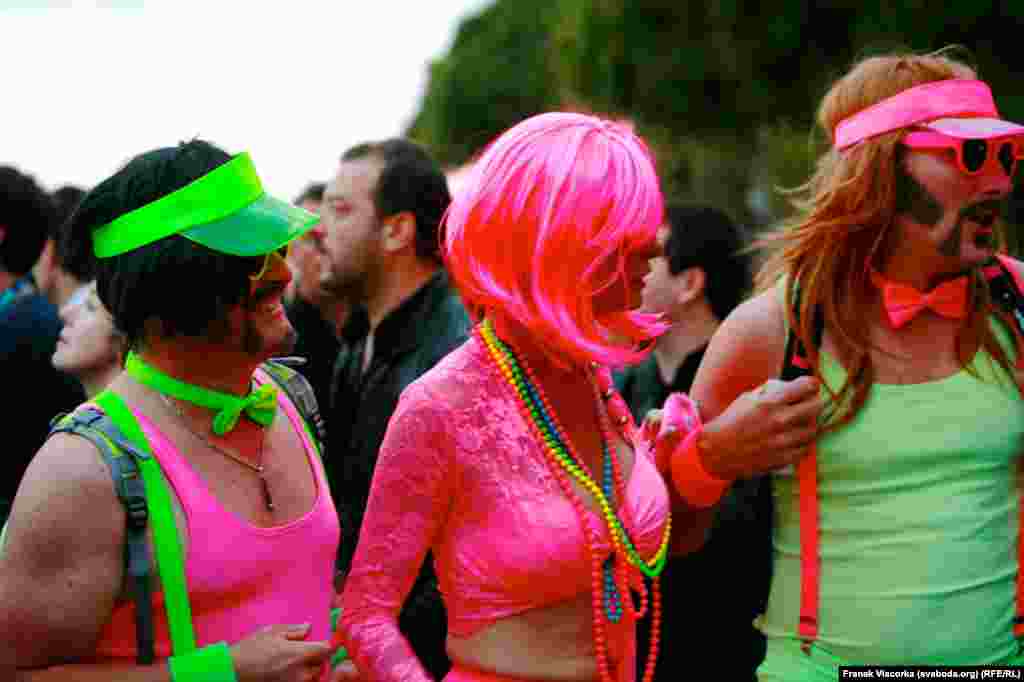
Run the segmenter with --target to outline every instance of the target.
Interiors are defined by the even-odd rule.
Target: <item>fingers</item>
[[[285,625],[273,626],[273,630],[276,630],[283,634],[286,639],[293,641],[302,641],[307,637],[310,629],[310,624],[295,625]]]
[[[790,429],[809,426],[813,427],[817,425],[819,417],[826,405],[826,399],[819,395],[801,402],[777,408],[774,413],[775,424],[781,429]]]
[[[309,665],[318,665],[329,659],[334,650],[327,641],[318,641],[316,642],[305,642],[301,644],[302,648],[299,653],[300,660]]]
[[[820,381],[814,377],[806,376],[790,381],[784,381],[776,379],[768,379],[760,388],[755,390],[755,396],[758,400],[769,404],[782,405],[795,403],[816,397],[820,388]]]
[[[653,409],[648,411],[644,418],[644,424],[650,423],[654,424],[658,424],[661,420],[664,412],[660,409]]]
[[[351,661],[344,661],[333,669],[329,682],[352,682],[359,679],[359,674],[353,662]]]

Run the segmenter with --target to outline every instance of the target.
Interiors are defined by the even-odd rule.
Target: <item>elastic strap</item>
[[[184,570],[183,554],[173,512],[168,485],[159,466],[153,457],[147,440],[135,417],[119,396],[109,391],[105,391],[94,399],[121,429],[125,435],[145,456],[139,462],[145,488],[153,531],[153,537],[164,596],[172,648],[176,654],[187,654],[195,649],[195,638]]]
[[[801,647],[805,654],[809,654],[811,646],[817,637],[820,584],[819,507],[817,480],[817,457],[816,444],[812,442],[809,453],[796,466],[799,500],[801,588],[798,634],[802,642]],[[784,363],[781,374],[782,380],[793,380],[799,377],[812,375],[807,350],[791,328],[788,335]],[[824,320],[819,308],[815,308],[813,314],[813,343],[820,347],[824,329]],[[794,296],[794,322],[799,325],[799,312],[800,290],[796,286]]]
[[[219,642],[185,654],[173,656],[169,659],[168,664],[173,682],[238,682],[229,646],[224,642]]]
[[[819,507],[817,481],[817,468],[816,445],[812,443],[810,451],[796,466],[799,489],[799,509],[801,556],[801,603],[798,630],[805,653],[808,653],[810,645],[816,640],[818,631],[818,615],[820,584],[819,524]]]
[[[257,379],[262,380],[261,373],[271,380],[286,393],[302,418],[305,430],[322,460],[326,457],[326,427],[312,387],[306,378],[292,366],[296,364],[305,364],[305,358],[288,356],[275,358],[262,364],[255,375]]]

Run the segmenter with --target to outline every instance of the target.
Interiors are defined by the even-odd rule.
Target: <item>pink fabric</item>
[[[445,221],[443,256],[463,300],[475,319],[501,311],[557,352],[581,362],[596,360],[616,367],[641,361],[647,353],[609,342],[610,338],[623,337],[638,345],[648,342],[669,328],[659,316],[623,306],[606,310],[594,307],[600,293],[633,287],[626,257],[636,253],[656,255],[655,237],[663,221],[663,198],[654,159],[645,142],[626,125],[589,115],[571,112],[548,112],[527,118],[498,136],[474,163],[468,177],[453,199]]]
[[[308,513],[285,525],[260,529],[223,508],[210,493],[206,485],[168,439],[142,413],[135,414],[164,473],[184,511],[188,528],[188,544],[185,567],[197,647],[223,641],[233,644],[268,625],[311,623],[309,641],[330,639],[329,613],[333,595],[333,571],[340,533],[337,516],[320,460],[303,427],[301,418],[282,392],[277,400],[304,444],[305,456],[314,473],[318,497]],[[134,602],[122,602],[116,607],[102,634],[96,651],[100,660],[136,658]],[[162,590],[154,590],[155,654],[162,659],[172,655]]]
[[[989,86],[980,80],[962,79],[948,79],[915,86],[883,100],[846,118],[837,125],[834,134],[836,150],[843,150],[865,139],[913,125],[936,119],[962,117],[999,118]]]
[[[428,550],[432,551],[447,610],[450,636],[467,637],[506,617],[569,600],[591,591],[591,572],[585,540],[574,506],[565,496],[510,392],[475,335],[403,392],[380,451],[360,540],[342,597],[341,635],[358,667],[371,679],[409,682],[430,679],[397,627],[397,614]],[[668,491],[646,444],[639,445],[624,501],[634,525],[629,529],[642,555],[651,556],[659,546],[669,510]],[[611,649],[621,661],[619,679],[632,680],[635,630],[625,619],[609,635]],[[611,547],[606,528],[596,513],[589,518],[602,539],[601,554],[606,557]]]

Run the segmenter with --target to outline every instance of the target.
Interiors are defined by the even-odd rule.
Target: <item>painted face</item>
[[[381,246],[381,223],[374,204],[373,195],[382,167],[382,162],[373,156],[342,162],[336,175],[327,185],[321,209],[321,216],[324,233],[323,245],[325,257],[322,264],[321,286],[333,294],[364,302],[374,285]]]
[[[80,378],[107,372],[120,365],[120,354],[123,350],[123,343],[116,331],[111,317],[97,297],[95,285],[91,285],[88,296],[84,300],[62,306],[59,315],[64,324],[52,361],[54,367]]]
[[[985,262],[993,255],[996,242],[995,230],[1002,214],[1004,202],[1012,188],[1011,178],[996,164],[994,171],[972,176],[961,173],[951,155],[908,151],[904,163],[906,177],[899,198],[897,223],[900,227],[900,248],[913,250],[926,263],[935,263],[940,271],[958,272]]]

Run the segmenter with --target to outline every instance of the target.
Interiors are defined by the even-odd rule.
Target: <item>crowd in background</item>
[[[281,326],[280,339],[270,340],[244,322],[231,330],[266,357],[289,356],[283,362],[305,377],[316,400],[311,422],[323,430],[322,454],[323,476],[333,501],[331,509],[315,506],[324,516],[322,532],[338,532],[336,559],[330,568],[333,584],[329,599],[343,605],[335,641],[351,645],[377,678],[418,679],[418,675],[457,680],[462,668],[453,671],[450,633],[475,643],[455,652],[460,660],[504,661],[466,633],[476,631],[451,613],[450,576],[438,575],[437,566],[457,574],[462,570],[492,589],[485,583],[486,555],[467,567],[465,555],[433,555],[453,550],[419,514],[435,519],[461,503],[440,477],[464,475],[466,470],[441,457],[421,461],[423,471],[403,469],[399,455],[409,442],[430,443],[457,439],[465,452],[478,433],[483,440],[497,426],[484,422],[495,415],[476,414],[471,424],[461,404],[422,378],[454,377],[448,385],[466,391],[466,400],[486,406],[494,397],[486,388],[467,386],[492,358],[513,386],[529,385],[521,400],[534,400],[523,414],[534,415],[549,444],[566,438],[555,418],[536,416],[551,410],[524,358],[530,357],[542,376],[557,377],[563,368],[543,365],[541,326],[517,328],[516,286],[521,285],[529,268],[525,265],[505,282],[500,271],[484,272],[488,256],[495,262],[523,258],[524,244],[503,243],[501,235],[491,235],[491,244],[472,231],[478,224],[480,206],[486,204],[489,218],[499,222],[536,199],[528,190],[512,199],[512,190],[492,200],[485,176],[470,174],[470,191],[477,203],[451,196],[444,172],[427,150],[409,139],[397,138],[360,144],[341,152],[334,176],[311,184],[289,203],[319,217],[287,244],[288,248],[244,255],[261,261],[258,273],[238,278],[252,289],[239,296],[248,314],[274,316],[277,295],[292,334]],[[752,297],[757,259],[753,247],[757,237],[733,220],[727,207],[669,199],[662,204],[660,195],[649,202],[653,208],[632,226],[636,233],[617,235],[617,247],[636,262],[625,307],[651,319],[621,321],[623,333],[640,335],[645,323],[658,330],[652,351],[643,361],[625,364],[604,387],[596,373],[592,381],[607,398],[618,391],[631,415],[616,414],[612,405],[602,409],[616,428],[635,423],[636,429],[658,429],[658,420],[669,421],[669,406],[678,394],[691,394],[702,402],[692,406],[719,443],[728,442],[737,454],[727,482],[710,504],[682,504],[676,492],[666,496],[673,508],[693,512],[692,527],[703,531],[687,552],[666,552],[663,568],[632,587],[649,598],[652,612],[660,608],[661,629],[652,631],[650,621],[640,621],[637,641],[618,651],[621,641],[598,645],[597,666],[618,667],[618,680],[645,675],[644,656],[635,653],[660,650],[650,674],[657,680],[675,679],[676,671],[690,669],[696,652],[716,663],[716,679],[754,680],[767,655],[773,663],[761,669],[762,679],[811,679],[800,656],[807,655],[811,665],[831,666],[839,659],[813,658],[825,651],[801,629],[804,655],[780,649],[781,610],[768,607],[773,590],[794,590],[800,581],[788,573],[772,574],[796,561],[790,542],[799,522],[792,504],[778,501],[780,495],[793,493],[794,476],[769,478],[767,469],[782,470],[796,462],[808,436],[807,422],[817,429],[817,414],[801,414],[797,427],[776,415],[793,414],[810,399],[795,391],[795,383],[771,382],[794,362],[789,346],[764,360],[752,360],[743,371],[727,369],[743,365],[743,357],[753,358],[757,339],[768,338],[767,327],[783,341],[797,334],[802,345],[811,346],[809,334],[818,323],[816,341],[829,334],[826,354],[814,352],[800,367],[835,373],[833,358],[856,362],[861,374],[853,373],[852,415],[863,408],[871,419],[882,420],[863,392],[877,383],[887,398],[907,409],[911,402],[897,402],[890,385],[925,385],[956,364],[959,352],[942,347],[940,360],[927,367],[894,368],[878,360],[877,367],[864,360],[865,349],[878,342],[896,356],[905,349],[889,331],[868,340],[853,330],[848,306],[863,305],[858,315],[876,312],[849,290],[830,291],[799,258],[834,241],[863,260],[910,278],[917,267],[941,270],[947,262],[932,256],[924,239],[900,233],[908,251],[899,251],[897,237],[867,243],[862,235],[825,236],[829,217],[815,212],[786,237],[773,237],[785,244],[781,252],[792,261],[768,261],[765,272],[802,275],[805,288],[797,293],[815,297],[814,307],[794,307],[813,316],[826,309],[828,315],[823,322],[786,315],[780,302],[794,293],[784,275]],[[93,215],[107,215],[112,224],[139,207],[117,204],[134,186],[127,182],[115,192],[117,175],[93,188],[63,187],[49,193],[25,170],[0,166],[0,369],[8,379],[8,413],[5,454],[0,465],[0,520],[19,518],[12,504],[34,456],[46,442],[56,417],[104,394],[140,356],[140,338],[159,341],[152,346],[168,358],[187,357],[174,340],[197,335],[182,330],[193,324],[183,312],[175,327],[155,329],[138,315],[138,299],[131,300],[132,279],[148,268],[170,268],[169,263],[201,263],[176,272],[208,273],[212,284],[229,278],[231,262],[205,261],[190,250],[174,255],[155,249],[131,262],[138,271],[122,270],[132,254],[116,253],[114,259],[97,258],[93,243],[83,235],[93,228]],[[1004,227],[1018,218],[1021,188],[1010,194],[1015,161],[1004,165],[999,187],[985,189],[985,201],[964,200],[955,211],[955,234],[937,248],[943,257],[967,259],[974,249],[982,251],[997,239],[990,234],[997,219],[995,196],[1006,206]],[[891,193],[893,214],[912,215],[915,225],[946,226],[945,176],[921,161],[891,183],[904,183]],[[931,74],[923,80],[973,82],[973,73],[955,62],[941,59],[905,67],[909,74],[891,96],[920,86],[923,71]],[[755,435],[750,427],[756,419],[779,427],[772,437],[790,434],[791,459],[756,466]],[[206,155],[219,160],[190,172],[192,181],[225,164],[223,152],[197,141],[161,152],[170,160],[144,158],[145,163],[182,163],[181,158]],[[197,415],[166,399],[166,418],[198,447],[207,447],[237,461],[237,457],[200,433],[189,436]],[[986,332],[987,323],[976,322],[969,341],[1007,366],[1012,353],[997,350],[1008,347],[1002,331]],[[816,181],[822,206],[846,186],[826,174],[866,173],[867,162],[853,170],[822,166]],[[395,607],[397,624],[411,651],[390,641],[387,621],[355,599],[374,592],[374,608]],[[580,115],[581,126],[592,126],[626,146],[635,142],[627,131]],[[401,584],[397,588],[375,573],[388,557],[416,568],[388,578]],[[498,178],[517,188],[523,178],[502,168],[503,158],[484,157]],[[268,525],[276,512],[263,466],[242,465],[258,472],[265,496]],[[624,589],[612,570],[594,566],[594,580],[604,579],[609,594]],[[575,324],[573,313],[592,323],[606,290],[594,292],[594,311],[563,313],[567,325]],[[307,669],[319,671],[328,650],[302,651]],[[858,281],[838,259],[828,262],[830,276]],[[116,638],[105,629],[100,644],[111,657],[117,656]],[[608,449],[618,436],[603,437],[593,445],[612,463]],[[664,530],[665,544],[686,544],[678,528]],[[507,153],[542,153],[513,138]],[[555,403],[572,404],[572,395],[547,386]],[[291,437],[270,430],[268,453]],[[295,504],[303,496],[288,487],[289,494],[277,498],[277,505]],[[948,393],[949,401],[976,399],[965,387]],[[547,246],[543,234],[530,236],[534,257]],[[829,605],[842,602],[845,592],[828,584]],[[602,607],[607,609],[607,621],[617,623],[614,603],[595,606],[598,621]],[[870,496],[879,493],[863,479],[847,479],[864,486],[856,494]],[[554,258],[572,268],[574,252],[553,252]],[[628,161],[649,160],[638,141]],[[893,286],[872,269],[872,280],[881,291]],[[773,565],[773,532],[785,557]],[[577,192],[587,179],[581,170],[567,192]],[[660,470],[670,484],[677,480],[673,464]],[[967,246],[947,242],[973,229]],[[918,358],[928,342],[927,334],[915,340]],[[909,488],[922,482],[913,471],[903,481]],[[955,337],[946,326],[936,326],[944,342]],[[447,431],[422,426],[431,420],[444,421]],[[845,452],[834,438],[822,442],[834,452]],[[592,241],[573,233],[580,249],[592,247]],[[351,666],[336,679],[356,678],[360,674]],[[182,291],[200,292],[204,283],[192,281]],[[546,215],[556,231],[565,216]],[[329,639],[321,624],[313,624],[318,639]],[[126,329],[118,320],[137,319],[137,328]],[[230,304],[230,295],[218,293],[217,306]],[[481,512],[472,521],[486,527],[488,514]],[[743,352],[729,345],[729,339],[748,344]],[[360,535],[367,526],[376,532],[371,539]],[[977,293],[978,305],[992,305],[990,300]],[[643,240],[649,250],[628,251]],[[690,517],[680,514],[672,520],[691,524]],[[385,603],[398,592],[402,598],[396,605]],[[984,394],[985,405],[995,404],[995,395]],[[180,283],[172,279],[161,284],[172,290]],[[559,126],[533,133],[540,139]],[[656,231],[656,238],[640,234],[641,228]],[[385,458],[384,474],[378,474],[379,458]],[[458,617],[473,610],[461,603]],[[167,633],[157,633],[157,655],[163,638]],[[846,651],[856,652],[861,643],[852,642]],[[994,153],[983,162],[997,167]],[[988,444],[1002,454],[1003,442]],[[504,538],[493,537],[494,545],[504,547]],[[646,223],[656,212],[659,219],[654,226]],[[552,336],[545,339],[555,346],[563,341]],[[213,366],[202,368],[199,374],[218,371]],[[833,115],[838,120],[851,113],[844,110]],[[423,512],[430,494],[435,505]],[[111,309],[102,300],[122,302]],[[615,627],[609,625],[608,638],[614,640]],[[641,201],[634,194],[619,201]],[[610,498],[615,486],[610,481],[606,492]],[[410,551],[413,546],[421,548],[425,556]],[[661,429],[658,440],[672,435]],[[452,533],[469,532],[461,525]],[[184,180],[171,190],[182,191]],[[829,488],[823,495],[841,494]],[[495,400],[493,410],[505,409]],[[844,502],[856,505],[855,495]],[[933,651],[924,645],[914,651]],[[255,450],[263,458],[263,444]],[[993,633],[979,633],[978,641]],[[867,183],[863,174],[853,179]],[[445,230],[458,229],[456,237]],[[188,300],[174,304],[188,307]],[[505,492],[493,492],[501,500]],[[628,487],[618,492],[627,497]],[[834,181],[840,189],[826,185]]]

